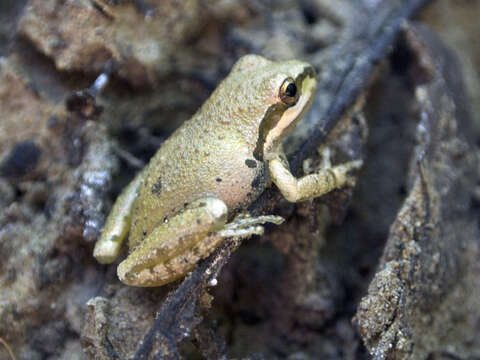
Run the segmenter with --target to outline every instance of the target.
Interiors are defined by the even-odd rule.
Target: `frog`
[[[293,175],[283,148],[283,140],[302,118],[313,102],[317,85],[316,70],[309,64],[299,60],[273,61],[253,53],[240,58],[233,66],[231,71],[192,117],[186,121],[163,143],[148,164],[120,194],[106,220],[101,236],[95,245],[93,255],[100,264],[111,264],[122,254],[123,243],[128,239],[129,255],[117,266],[117,275],[121,282],[131,286],[152,287],[164,285],[184,277],[193,270],[200,260],[206,258],[228,237],[242,238],[262,234],[266,223],[281,224],[284,218],[274,215],[250,216],[246,209],[269,187],[275,185],[288,202],[306,201],[355,183],[353,173],[362,166],[362,160],[354,160],[325,168],[298,178]]]

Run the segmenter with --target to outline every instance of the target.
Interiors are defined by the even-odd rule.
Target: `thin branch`
[[[16,360],[16,359],[9,345],[4,339],[0,337],[0,342],[6,349],[9,355],[12,360]]]
[[[324,110],[323,116],[319,117],[314,131],[294,155],[291,166],[294,171],[299,169],[304,159],[308,157],[323,140],[328,133],[348,110],[352,107],[368,86],[377,64],[386,57],[404,23],[430,0],[410,0],[395,8],[396,2],[384,2],[386,10],[383,14],[384,19],[378,19],[374,22],[365,21],[367,27],[358,31],[355,37],[339,48],[343,53],[342,58],[346,59],[343,70],[336,78],[334,84],[330,83],[328,88],[319,88],[319,92],[331,92],[332,101],[328,108]],[[231,255],[242,242],[237,239],[231,239],[226,241],[210,256],[198,266],[162,304],[154,323],[139,346],[133,359],[137,360],[150,358],[175,359],[181,358],[176,348],[178,343],[186,337],[199,320],[194,318],[194,312],[198,296],[209,281],[215,280],[216,276]],[[275,189],[269,189],[249,208],[250,212],[255,215],[263,212],[272,205],[272,199],[277,195]],[[336,62],[340,54],[336,54],[324,68],[337,69]],[[372,14],[372,16],[382,16],[382,14]],[[359,47],[358,42],[364,44]]]
[[[364,44],[359,53],[337,54],[332,55],[331,63],[325,65],[326,68],[334,69],[338,58],[348,56],[349,58],[344,67],[346,71],[337,80],[337,89],[330,104],[323,117],[319,118],[319,125],[294,155],[291,165],[293,171],[298,170],[305,158],[309,156],[324,139],[326,135],[333,129],[341,117],[351,108],[362,93],[368,86],[377,64],[386,57],[404,23],[431,0],[413,0],[405,3],[403,7],[394,11],[382,21],[377,22],[377,28],[366,28],[363,32],[359,30],[357,37],[347,43],[356,44],[361,38]],[[355,49],[359,47],[348,44],[342,46],[342,50]],[[322,92],[320,88],[318,94]]]
[[[235,238],[230,238],[225,241],[209,258],[201,262],[197,268],[170,294],[161,306],[153,325],[145,336],[138,348],[133,360],[143,360],[149,358],[153,351],[155,354],[155,358],[164,359],[175,359],[180,358],[176,348],[177,345],[180,341],[189,336],[193,328],[202,320],[195,317],[195,309],[197,300],[206,284],[216,285],[218,273],[228,260],[230,256],[241,244],[241,239]]]

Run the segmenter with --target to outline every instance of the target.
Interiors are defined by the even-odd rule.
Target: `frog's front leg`
[[[137,197],[143,178],[143,172],[135,177],[127,187],[123,190],[121,194],[117,199],[106,221],[100,238],[96,243],[93,254],[97,261],[103,264],[108,264],[113,262],[120,254],[122,245],[127,236],[130,229],[131,219],[131,214],[134,202]]]
[[[281,149],[276,157],[268,162],[269,169],[272,181],[276,184],[283,196],[290,202],[297,202],[315,198],[323,195],[333,190],[346,186],[354,186],[354,179],[349,173],[354,170],[358,169],[362,166],[363,162],[359,160],[349,162],[331,167],[325,168],[316,173],[304,176],[298,179],[291,173],[285,155]]]
[[[212,197],[206,197],[191,203],[185,210],[170,218],[168,222],[160,224],[140,243],[118,267],[117,273],[120,280],[128,285],[139,286],[159,286],[173,281],[183,276],[194,268],[199,260],[208,256],[226,237],[239,236],[243,237],[263,232],[263,228],[258,225],[267,222],[279,222],[281,218],[273,216],[263,216],[255,218],[245,217],[239,217],[232,222],[226,225],[228,208],[223,201]]]

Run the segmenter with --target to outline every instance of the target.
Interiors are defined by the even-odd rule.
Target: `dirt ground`
[[[0,5],[0,309],[0,359],[98,359],[376,359],[480,359],[480,275],[479,255],[480,164],[480,0],[279,0],[1,0]],[[252,214],[278,214],[287,220],[281,226],[267,226],[265,235],[243,240],[230,238],[185,279],[159,288],[132,288],[118,281],[115,265],[98,265],[91,252],[117,194],[151,158],[163,141],[205,101],[238,58],[250,52],[275,60],[301,59],[312,64],[318,72],[319,87],[312,108],[284,143],[292,169],[297,175],[317,169],[322,160],[317,148],[330,148],[333,163],[362,158],[364,163],[354,188],[337,190],[316,200],[291,205],[272,187],[247,209]],[[104,90],[94,94],[79,91],[88,89],[102,72],[110,78]]]

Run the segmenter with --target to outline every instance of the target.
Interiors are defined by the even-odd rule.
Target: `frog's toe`
[[[353,172],[360,169],[363,165],[363,161],[361,160],[354,160],[356,161],[352,161],[345,164],[346,177],[346,181],[345,185],[350,187],[354,187],[356,184],[357,178],[357,174],[353,174]]]
[[[241,237],[253,235],[262,235],[264,231],[263,224],[267,223],[271,223],[279,225],[285,221],[282,217],[273,215],[263,215],[265,216],[252,217],[248,214],[239,214],[233,221],[225,225],[224,229],[218,232],[219,236],[226,237],[239,236]]]
[[[239,228],[227,228],[222,230],[217,233],[220,237],[247,237],[253,235],[263,235],[264,231],[264,227],[259,225],[255,226],[254,226]]]
[[[117,274],[119,279],[124,283],[129,284],[133,281],[135,280],[135,273],[131,272],[128,265],[125,260],[118,265],[117,270]]]
[[[355,160],[348,163],[347,164],[350,168],[352,170],[356,170],[360,169],[363,165],[363,160]]]

